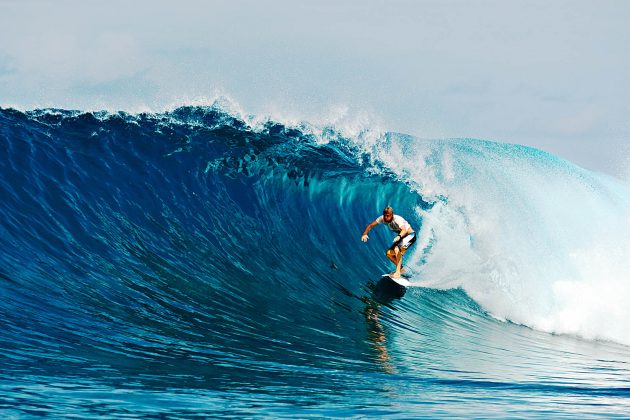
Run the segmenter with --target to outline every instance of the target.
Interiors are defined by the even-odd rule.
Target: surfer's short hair
[[[388,206],[383,209],[383,213],[384,215],[387,214],[393,214],[393,208],[390,206]]]

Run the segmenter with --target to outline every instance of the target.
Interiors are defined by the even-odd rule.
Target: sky
[[[551,152],[584,167],[630,181],[630,1],[586,1],[488,0],[474,1],[374,0],[369,2],[354,0],[180,1],[0,0],[0,106],[22,109],[49,107],[90,110],[163,111],[180,105],[212,103],[216,97],[226,97],[246,113],[286,120],[318,122],[353,121],[424,138],[466,137],[528,145]]]

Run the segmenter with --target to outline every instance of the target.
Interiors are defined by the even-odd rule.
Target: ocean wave
[[[627,186],[532,148],[473,140],[424,140],[394,133],[345,137],[342,130],[257,120],[254,124],[217,106],[207,107],[182,107],[166,113],[138,114],[57,110],[1,111],[3,150],[2,205],[5,276],[24,287],[36,285],[57,297],[46,304],[77,309],[70,296],[86,299],[80,311],[119,302],[119,310],[126,314],[135,295],[140,305],[157,305],[145,294],[152,289],[156,300],[187,307],[190,281],[216,293],[226,286],[243,305],[253,298],[238,289],[244,284],[259,284],[284,290],[301,290],[305,283],[333,290],[337,282],[352,290],[388,267],[377,244],[385,234],[365,246],[356,242],[357,233],[388,204],[410,219],[421,235],[409,262],[416,285],[462,289],[493,316],[552,332],[630,343],[627,333],[619,326],[629,317],[622,305],[629,294],[625,279],[629,205]],[[171,290],[157,273],[165,273],[178,285]],[[345,275],[331,282],[331,267]],[[310,292],[299,299],[318,301]]]
[[[282,404],[327,407],[343,404],[349,415],[380,416],[417,410],[418,395],[437,400],[447,392],[461,396],[450,412],[470,413],[467,397],[513,401],[514,394],[569,395],[601,402],[600,396],[616,398],[617,404],[594,404],[593,413],[626,407],[619,399],[627,396],[627,346],[630,342],[627,330],[629,201],[628,186],[532,148],[467,139],[429,140],[359,128],[351,136],[342,128],[244,118],[219,107],[189,107],[162,113],[87,112],[50,109],[27,111],[0,109],[0,317],[3,321],[0,396],[21,413],[124,415],[132,403],[136,414],[163,412],[163,397],[174,403],[169,412],[179,415],[220,412],[237,416],[260,415],[261,403],[269,416],[285,415]],[[379,276],[392,268],[384,253],[392,238],[386,229],[372,229],[367,245],[359,241],[362,230],[389,204],[417,230],[419,239],[404,259],[413,284],[405,293],[385,287]],[[106,397],[95,407],[91,395],[109,395],[115,388],[116,400]],[[56,395],[54,408],[43,404],[49,394]],[[607,342],[591,343],[572,336]],[[226,399],[236,404],[226,410]]]

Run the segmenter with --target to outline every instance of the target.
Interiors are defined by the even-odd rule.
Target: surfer
[[[387,206],[382,212],[384,213],[366,227],[361,238],[362,242],[367,242],[369,238],[368,235],[369,231],[378,224],[385,224],[393,231],[397,233],[392,245],[386,252],[387,257],[396,267],[395,271],[389,274],[394,278],[398,278],[404,270],[402,266],[402,258],[406,251],[415,241],[415,233],[410,224],[402,217],[394,214],[392,207]]]

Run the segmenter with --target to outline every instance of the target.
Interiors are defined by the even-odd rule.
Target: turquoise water
[[[0,111],[0,320],[0,407],[4,417],[34,415],[129,417],[157,416],[300,417],[625,417],[630,410],[630,350],[627,267],[628,187],[531,148],[465,139],[432,141],[391,133],[378,138],[345,137],[329,127],[323,132],[269,122],[254,126],[217,108],[186,107],[164,114],[91,113],[59,110]],[[391,269],[383,253],[392,239],[386,229],[374,228],[366,245],[359,241],[362,230],[388,204],[413,224],[420,237],[406,257],[413,284],[402,297],[379,282],[380,274]]]

